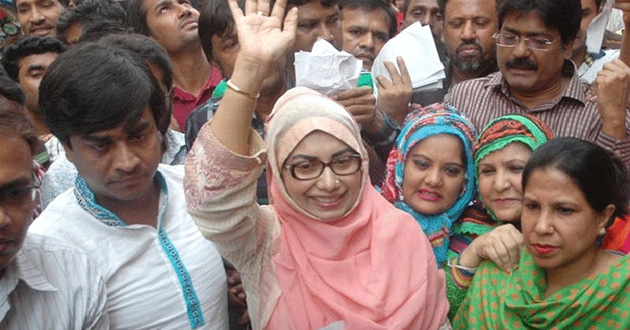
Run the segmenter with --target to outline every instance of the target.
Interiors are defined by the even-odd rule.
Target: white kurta
[[[186,210],[183,187],[183,166],[160,165],[156,176],[163,185],[159,209],[158,228],[145,225],[125,225],[117,216],[96,203],[91,192],[83,180],[79,179],[75,188],[65,192],[55,199],[30,227],[30,232],[61,238],[67,242],[87,251],[98,263],[103,271],[106,281],[109,314],[112,329],[228,329],[227,310],[226,278],[221,258],[214,245],[202,236]]]

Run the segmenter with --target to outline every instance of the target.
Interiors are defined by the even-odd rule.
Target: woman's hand
[[[516,268],[520,259],[521,248],[524,243],[523,236],[512,224],[506,224],[496,228],[491,231],[476,238],[460,255],[459,264],[465,267],[476,268],[484,260],[490,259],[498,266],[505,271],[509,272]]]
[[[270,0],[247,0],[245,4],[245,12],[243,13],[235,0],[229,0],[229,5],[235,21],[240,48],[237,61],[267,69],[272,64],[276,63],[283,58],[292,46],[295,40],[297,21],[297,8],[292,8],[284,18],[286,0],[277,0],[270,15]]]

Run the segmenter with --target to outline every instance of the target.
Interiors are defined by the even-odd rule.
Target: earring
[[[339,185],[340,184],[340,180],[336,179],[335,182],[336,185]]]
[[[599,232],[600,237],[601,236],[604,236],[606,234],[606,230],[605,228],[601,228]]]

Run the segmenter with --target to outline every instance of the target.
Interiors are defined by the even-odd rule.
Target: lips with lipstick
[[[330,210],[338,208],[344,200],[345,194],[334,194],[336,195],[324,196],[312,196],[311,198],[314,203],[321,209]]]
[[[428,201],[431,202],[435,202],[439,201],[442,197],[438,192],[428,189],[419,189],[417,192],[418,197],[422,200]]]
[[[547,255],[556,250],[558,248],[557,247],[552,245],[546,244],[532,244],[531,246],[538,255],[542,256]]]

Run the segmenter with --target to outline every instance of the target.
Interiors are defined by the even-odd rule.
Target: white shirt
[[[608,49],[603,52],[606,54],[601,57],[594,60],[590,66],[584,61],[577,69],[577,73],[581,80],[585,80],[588,84],[592,84],[597,76],[597,75],[602,69],[605,64],[613,61],[619,57],[620,50],[614,49]]]
[[[200,233],[186,210],[183,187],[183,166],[160,165],[155,177],[162,186],[157,229],[147,225],[126,225],[114,214],[96,203],[92,193],[82,179],[78,179],[75,188],[65,192],[55,199],[30,227],[31,232],[54,237],[62,237],[70,243],[87,251],[100,265],[106,280],[108,308],[112,329],[128,329],[132,330],[151,329],[227,329],[227,294],[226,277],[221,258],[213,243],[205,239]]]
[[[109,329],[109,320],[106,310],[106,300],[105,281],[99,268],[88,254],[54,239],[28,234],[23,246],[13,261],[5,270],[4,276],[0,280],[0,329],[13,330],[35,329],[39,330],[74,329]]]

